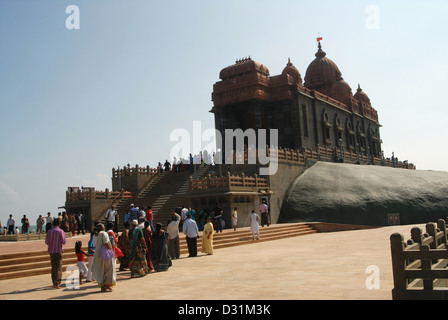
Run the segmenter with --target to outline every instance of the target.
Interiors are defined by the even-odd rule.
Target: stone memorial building
[[[380,125],[377,111],[372,107],[369,97],[359,86],[354,95],[350,86],[344,79],[337,65],[327,57],[319,41],[318,50],[313,61],[308,65],[303,83],[300,71],[289,60],[280,75],[271,76],[266,66],[249,58],[238,60],[232,65],[223,69],[219,74],[220,81],[214,84],[212,96],[213,106],[211,111],[215,118],[215,126],[221,133],[226,129],[270,129],[274,128],[278,130],[278,147],[292,149],[327,147],[342,147],[346,150],[376,157],[381,157]]]

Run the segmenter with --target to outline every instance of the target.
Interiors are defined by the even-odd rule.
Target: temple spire
[[[316,57],[321,58],[325,57],[326,55],[326,54],[322,49],[321,40],[323,39],[321,37],[317,38],[318,40],[318,51],[315,55]]]

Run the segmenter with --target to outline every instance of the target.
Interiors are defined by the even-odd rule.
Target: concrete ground
[[[214,250],[214,255],[208,256],[201,254],[193,259],[185,256],[173,261],[173,265],[167,272],[151,273],[142,278],[130,279],[129,272],[117,272],[118,283],[111,292],[104,293],[100,291],[95,282],[81,285],[80,289],[69,289],[64,285],[69,273],[63,274],[63,284],[61,289],[52,289],[50,275],[45,275],[0,281],[0,300],[78,300],[116,300],[138,299],[153,300],[342,300],[390,300],[393,283],[389,236],[395,232],[400,232],[408,240],[412,226],[395,226],[375,229],[313,234],[279,240],[262,242]],[[27,245],[24,243],[6,245],[2,242],[0,250],[3,254],[6,247]],[[419,225],[423,230],[425,225]]]

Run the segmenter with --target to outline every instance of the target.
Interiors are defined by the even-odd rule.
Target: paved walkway
[[[173,261],[173,266],[166,272],[152,273],[143,278],[129,279],[129,272],[117,272],[118,285],[110,293],[101,293],[94,283],[84,284],[77,290],[70,290],[63,286],[59,290],[51,288],[50,275],[46,275],[0,281],[0,300],[28,300],[67,299],[100,300],[104,299],[187,300],[315,300],[390,300],[393,286],[389,236],[395,232],[401,232],[407,240],[412,226],[395,226],[375,229],[313,234],[291,238],[220,249],[215,250],[215,254],[211,256],[201,254],[195,258],[182,257]],[[375,266],[379,272],[379,289],[368,289],[365,283],[372,274],[365,272],[369,266]],[[3,252],[5,247],[1,244],[0,251]],[[24,242],[12,245],[23,246]],[[28,242],[27,246],[36,245]]]

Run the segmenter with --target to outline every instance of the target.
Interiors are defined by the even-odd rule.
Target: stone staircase
[[[232,229],[225,229],[223,233],[214,233],[214,250],[218,249],[266,241],[276,240],[291,237],[301,236],[318,232],[312,225],[302,224],[276,224],[268,227],[260,228],[261,240],[257,240],[253,241],[249,227],[240,228],[235,231]],[[47,250],[25,251],[28,244],[24,242],[20,244],[23,251],[15,253],[0,254],[0,280],[19,278],[46,274],[51,275],[51,268],[49,256]],[[85,249],[89,236],[78,236],[70,239],[72,243],[68,244],[64,247],[63,264],[63,271],[70,265],[76,265],[76,257],[74,251],[74,241],[81,237]],[[186,257],[188,253],[185,237],[181,232],[180,242],[181,252],[181,258]],[[202,238],[198,238],[198,254],[201,254]],[[43,242],[41,248],[45,247],[43,240],[37,240]],[[219,255],[219,252],[214,253]]]
[[[168,172],[164,172],[149,183],[137,198],[125,200],[121,202],[116,206],[119,214],[119,231],[123,230],[124,215],[129,211],[131,203],[140,208],[144,206],[151,206],[153,213],[154,224],[159,223],[165,226],[167,221],[170,217],[173,210],[180,205],[190,206],[190,198],[188,194],[191,172],[187,171],[175,172],[177,173]],[[199,178],[205,176],[211,167],[206,166],[196,170],[196,177]]]

